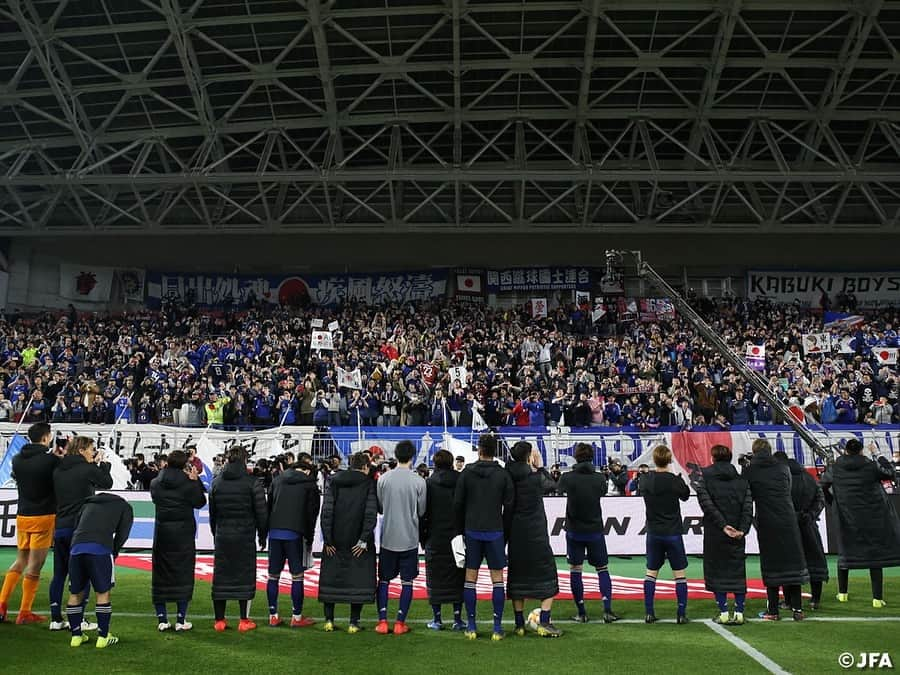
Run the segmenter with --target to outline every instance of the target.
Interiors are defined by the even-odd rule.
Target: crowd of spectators
[[[104,316],[75,313],[9,316],[0,321],[0,421],[106,423],[151,423],[250,429],[282,425],[351,426],[471,426],[476,412],[490,425],[654,428],[781,424],[785,422],[683,318],[665,322],[620,321],[613,310],[601,322],[591,323],[589,307],[559,306],[543,319],[531,319],[526,306],[504,309],[447,300],[437,303],[384,307],[346,306],[338,310],[254,308],[244,312],[214,315],[171,304],[162,310]],[[898,309],[869,311],[860,327],[824,329],[821,310],[738,299],[699,299],[697,305],[716,332],[741,354],[748,344],[766,345],[765,373],[770,389],[810,420],[841,424],[881,424],[898,422],[900,386],[897,364],[881,364],[875,355],[878,347],[897,347]],[[836,347],[841,336],[853,335],[853,353],[804,354],[802,334],[832,331]],[[339,323],[333,351],[318,351],[311,347],[312,319]],[[362,391],[339,387],[338,368],[361,373]],[[465,367],[464,381],[450,379],[451,367]]]

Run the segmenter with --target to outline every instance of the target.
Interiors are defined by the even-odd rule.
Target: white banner
[[[546,298],[531,298],[531,312],[533,318],[546,318],[548,311],[547,302]]]
[[[311,336],[311,349],[318,350],[326,350],[330,351],[333,350],[333,342],[332,335],[329,331],[313,330]]]
[[[329,332],[333,332],[338,331],[340,326],[338,321],[333,321],[328,324],[327,328]]]
[[[140,302],[144,302],[145,288],[145,271],[141,269],[129,269],[117,269],[116,273],[121,291],[125,301]]]
[[[643,499],[634,497],[606,497],[601,500],[605,527],[607,548],[610,555],[642,555],[645,551],[645,508]],[[155,510],[149,492],[125,491],[117,493],[130,502],[134,511],[135,519],[126,549],[152,549]],[[546,497],[544,501],[551,547],[555,556],[566,555],[565,523],[566,497]],[[686,553],[697,556],[703,553],[702,522],[702,511],[695,496],[681,503]],[[15,523],[17,496],[16,490],[0,489],[0,546],[16,546]],[[196,512],[197,524],[196,546],[199,551],[213,550],[213,541],[209,528],[208,508]],[[747,537],[747,554],[758,554],[758,541],[754,528]],[[828,542],[824,513],[818,522],[823,544]],[[313,551],[319,553],[322,548],[320,529],[317,522]]]
[[[312,318],[310,324],[312,329],[320,329],[323,327],[324,323],[323,319],[319,318]]]
[[[887,302],[895,303],[900,294],[900,271],[850,273],[828,272],[804,272],[752,270],[747,273],[747,294],[752,299],[767,297],[779,303],[791,303],[797,300],[806,305],[818,306],[824,292],[833,302],[837,293],[854,294],[861,306]]]
[[[337,384],[338,388],[346,388],[359,390],[363,389],[361,373],[358,368],[351,371],[347,371],[339,367],[337,369]]]
[[[110,299],[114,268],[105,267],[94,265],[82,265],[66,263],[59,263],[59,295],[64,298],[84,302],[105,302]]]
[[[463,388],[467,388],[467,371],[465,367],[459,366],[450,367],[448,371],[450,378],[451,386],[454,381],[458,380]]]
[[[805,355],[829,353],[831,349],[830,335],[826,333],[812,333],[802,335],[803,350]]]
[[[607,551],[611,555],[639,555],[645,553],[646,523],[644,499],[635,497],[608,497],[602,499],[602,508],[605,526]],[[690,555],[703,554],[702,510],[696,497],[692,496],[685,502],[680,502],[684,529],[684,541],[686,553]],[[566,546],[564,525],[565,521],[566,501],[565,497],[546,497],[544,503],[550,536],[550,543],[555,555],[566,555]],[[758,554],[759,550],[755,527],[746,538],[746,550],[748,554]],[[824,544],[828,541],[824,512],[817,523]]]

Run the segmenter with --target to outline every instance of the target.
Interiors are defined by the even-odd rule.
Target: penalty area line
[[[742,639],[732,633],[722,626],[713,622],[712,620],[703,620],[702,623],[714,632],[758,663],[769,672],[778,675],[790,675],[790,673],[782,668],[775,662],[763,653]]]

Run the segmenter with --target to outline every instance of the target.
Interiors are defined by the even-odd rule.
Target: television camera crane
[[[639,277],[646,280],[671,300],[681,315],[690,322],[703,338],[717,349],[725,360],[733,366],[758,394],[764,398],[774,410],[778,411],[789,424],[823,462],[829,464],[834,460],[833,451],[825,447],[807,427],[792,414],[782,400],[771,391],[767,383],[759,373],[749,368],[744,359],[733,350],[700,316],[682,296],[677,292],[643,259],[640,251],[606,250],[606,275],[610,277],[614,276],[614,267],[629,257],[634,259]]]

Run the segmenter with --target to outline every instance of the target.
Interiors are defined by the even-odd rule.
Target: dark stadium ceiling
[[[900,1],[660,0],[362,2],[306,0],[0,0],[0,235],[266,232],[529,232],[830,231],[900,230]]]

